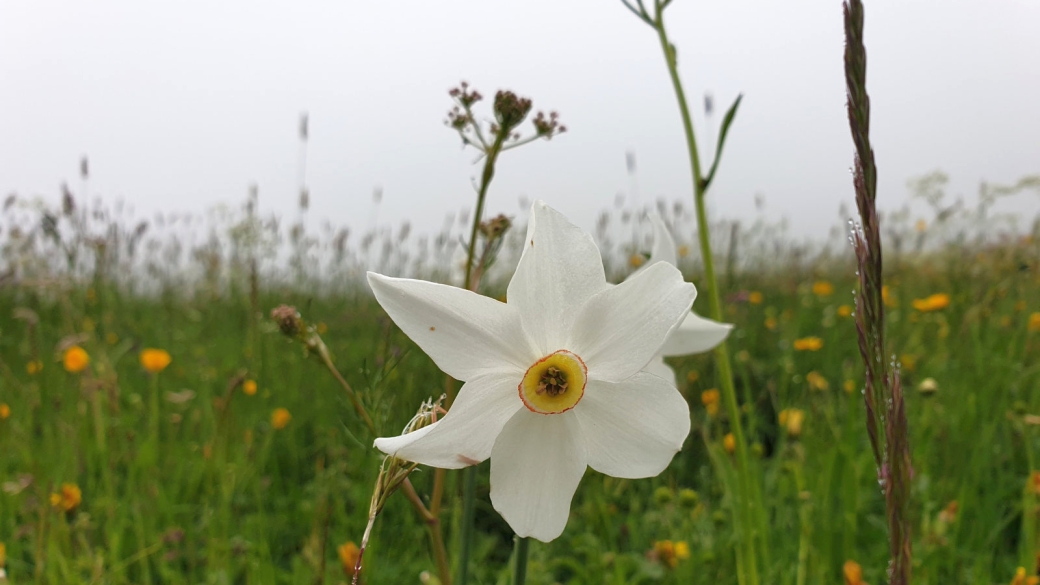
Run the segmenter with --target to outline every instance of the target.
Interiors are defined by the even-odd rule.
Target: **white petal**
[[[565,528],[569,516],[570,504],[578,484],[586,469],[585,442],[573,411],[555,415],[541,415],[522,409],[506,424],[494,446],[491,458],[491,500],[494,507],[503,517],[518,536],[535,538],[547,543],[559,536]]]
[[[629,275],[626,279],[627,280],[658,262],[664,262],[677,267],[677,251],[675,242],[667,226],[661,217],[655,213],[649,213],[648,216],[652,224],[654,231],[654,236],[653,243],[649,260],[641,267]]]
[[[584,360],[591,378],[614,382],[622,380],[641,370],[660,349],[671,330],[676,327],[689,311],[697,291],[692,284],[684,282],[681,274],[676,268],[665,263],[657,263],[635,277],[599,293],[589,300],[581,310],[574,325],[568,348]]]
[[[485,373],[510,371],[523,373],[533,362],[542,356],[534,351],[523,331],[519,314],[516,309],[494,299],[455,287],[418,280],[393,278],[369,272],[368,279],[377,300],[398,327],[432,358],[439,368],[456,379],[466,381]]]
[[[681,448],[690,431],[690,416],[688,403],[667,380],[642,372],[620,383],[590,381],[583,399],[574,409],[586,441],[589,465],[594,469],[610,476],[626,478],[642,478],[656,476],[667,467],[673,457]]]
[[[732,324],[722,323],[702,317],[691,311],[678,327],[670,334],[661,350],[661,355],[668,357],[673,356],[681,356],[706,352],[724,341],[733,328]]]
[[[670,383],[677,388],[677,379],[674,370],[664,361],[662,356],[658,354],[644,367],[642,371],[655,375]]]
[[[465,279],[465,272],[468,259],[468,248],[460,241],[456,243],[455,250],[450,261],[449,270],[449,283],[458,287],[463,287]]]
[[[677,248],[674,240],[667,226],[661,217],[655,213],[650,213],[650,219],[654,228],[654,242],[649,260],[646,264],[651,265],[657,262],[665,262],[673,266],[677,266]]]
[[[476,464],[488,458],[497,438],[503,427],[517,411],[524,408],[517,389],[520,377],[516,375],[494,374],[476,378],[464,384],[447,414],[440,420],[432,425],[404,435],[376,439],[374,446],[389,455],[435,467],[454,469]]]
[[[580,308],[593,295],[607,287],[600,253],[590,235],[571,223],[561,214],[537,200],[532,206],[523,253],[507,290],[507,303],[519,310],[524,326],[542,357],[565,347],[566,336]]]

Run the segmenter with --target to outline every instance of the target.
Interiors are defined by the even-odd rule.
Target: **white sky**
[[[464,78],[488,96],[503,87],[533,98],[536,109],[558,109],[570,132],[551,142],[534,144],[502,156],[487,211],[515,211],[518,196],[541,197],[586,227],[632,183],[625,170],[625,152],[636,152],[641,199],[689,200],[690,182],[678,113],[655,35],[615,0],[447,0],[247,2],[238,0],[158,2],[103,0],[75,2],[0,0],[0,196],[10,192],[57,198],[62,180],[78,189],[78,161],[85,153],[91,162],[90,194],[133,201],[139,212],[204,210],[220,202],[239,203],[252,182],[259,184],[262,209],[288,216],[295,209],[298,180],[297,120],[303,110],[311,114],[308,174],[313,216],[363,229],[372,218],[372,188],[383,188],[380,224],[410,219],[420,232],[435,232],[446,214],[472,204],[473,151],[461,151],[457,136],[443,125],[451,88]],[[838,0],[676,0],[667,13],[692,108],[700,114],[705,90],[715,94],[715,125],[738,91],[745,94],[712,194],[714,211],[729,217],[752,216],[754,195],[764,195],[770,212],[786,215],[797,233],[822,237],[836,221],[839,203],[853,201],[849,170],[853,150],[844,113],[843,38]],[[906,199],[905,179],[940,167],[952,175],[951,193],[973,196],[980,180],[1008,183],[1040,169],[1040,0],[866,0],[868,79],[883,206],[892,207]],[[1023,213],[1037,213],[1040,203],[1035,196],[1021,201]],[[697,124],[702,144],[715,135],[699,117]]]

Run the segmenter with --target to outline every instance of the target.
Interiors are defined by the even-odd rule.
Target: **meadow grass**
[[[265,316],[276,305],[293,304],[323,338],[343,375],[361,396],[381,435],[398,434],[423,399],[439,396],[452,383],[395,327],[362,287],[334,293],[282,286],[261,287],[252,299],[247,278],[232,279],[222,288],[135,294],[105,279],[59,278],[21,282],[0,288],[0,435],[0,534],[10,583],[335,583],[349,581],[336,551],[341,544],[360,541],[381,456],[336,379]],[[952,245],[889,257],[888,328],[898,350],[907,399],[914,467],[912,502],[915,578],[918,583],[1009,582],[1019,565],[1034,570],[1038,551],[1040,386],[1040,246],[1035,238],[1008,237],[995,243]],[[854,284],[851,263],[821,259],[723,279],[724,318],[737,325],[730,342],[755,472],[762,474],[771,564],[761,568],[763,582],[840,583],[846,560],[861,564],[865,582],[883,583],[888,555],[884,501],[863,423],[862,371],[850,309]],[[528,577],[530,583],[736,583],[732,522],[735,464],[724,440],[729,427],[724,411],[708,414],[716,379],[710,356],[670,359],[692,411],[694,431],[667,471],[652,480],[620,480],[589,471],[579,487],[564,536],[549,544],[531,543]],[[399,493],[377,520],[365,559],[364,583],[435,582],[427,530]],[[511,530],[489,505],[487,462],[478,468],[476,530],[472,570],[476,583],[507,583]],[[461,473],[448,473],[443,522],[452,560],[459,545]],[[137,356],[147,347],[166,349],[173,362],[159,374],[146,373]],[[72,343],[84,348],[91,363],[80,373],[67,372],[61,358]],[[423,468],[410,477],[420,495],[431,494],[433,471]],[[74,504],[61,496],[63,483],[78,486],[81,500]],[[271,416],[279,407],[292,417],[279,429]],[[697,267],[686,265],[687,279],[698,283]]]

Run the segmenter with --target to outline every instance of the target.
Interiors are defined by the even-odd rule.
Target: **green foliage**
[[[339,544],[360,541],[381,456],[370,447],[372,438],[331,374],[252,310],[247,294],[130,296],[111,286],[66,283],[60,289],[25,285],[0,290],[0,401],[11,410],[0,422],[0,540],[6,547],[6,569],[12,583],[285,583],[349,581],[336,555]],[[1037,244],[1027,239],[975,250],[969,262],[962,248],[895,257],[889,262],[889,335],[906,383],[914,467],[913,492],[915,580],[921,583],[1009,581],[1018,565],[1032,568],[1037,550],[1038,491],[1030,472],[1040,468],[1040,331],[1029,330],[1030,315],[1040,310]],[[734,279],[741,286],[724,292],[725,317],[738,326],[730,340],[739,395],[750,398],[745,420],[754,465],[762,475],[773,566],[762,568],[765,583],[835,583],[847,559],[861,563],[867,583],[883,583],[888,553],[882,495],[864,429],[861,378],[853,322],[841,306],[851,304],[852,274],[827,272],[823,267]],[[619,480],[589,471],[576,496],[565,535],[551,544],[531,542],[528,583],[736,583],[732,519],[734,463],[721,441],[729,426],[724,413],[708,416],[700,395],[717,384],[709,356],[671,359],[692,409],[695,429],[667,472],[648,480]],[[445,392],[445,378],[366,295],[315,296],[286,290],[260,294],[261,312],[289,302],[320,330],[341,372],[359,393],[381,434],[397,434],[423,399]],[[416,583],[434,568],[427,531],[405,498],[397,494],[377,521],[364,561],[366,583]],[[508,583],[512,533],[489,505],[487,464],[478,471],[477,537],[472,554],[475,583]],[[442,519],[451,556],[457,548],[461,474],[450,473]],[[60,347],[72,337],[89,353],[92,365],[80,375],[63,370]],[[143,371],[136,356],[143,347],[165,348],[174,361],[156,377]],[[83,501],[66,513],[49,501],[65,482],[79,486]],[[947,308],[920,313],[912,301],[938,292],[950,295]],[[777,413],[795,407],[806,414],[799,434],[777,423]],[[149,403],[160,392],[159,444],[149,442]],[[418,494],[430,494],[433,472],[424,469],[411,475]],[[813,336],[823,340],[817,351],[795,351],[793,340]],[[272,428],[271,413],[281,406],[293,416],[283,429]],[[254,396],[242,392],[245,378],[258,383]],[[26,366],[41,361],[39,373]]]

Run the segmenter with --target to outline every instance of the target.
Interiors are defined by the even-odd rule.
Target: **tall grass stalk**
[[[622,0],[625,6],[656,31],[679,107],[687,145],[692,177],[699,243],[704,267],[704,275],[709,303],[709,316],[719,322],[723,318],[718,284],[714,266],[705,198],[719,162],[727,132],[741,100],[739,96],[727,112],[722,123],[714,160],[707,174],[703,175],[691,114],[678,72],[676,50],[668,36],[663,13],[672,0],[654,0],[654,10],[650,13],[643,0],[635,0],[635,6],[627,0]],[[765,517],[760,488],[750,469],[747,443],[743,429],[727,344],[724,342],[714,349],[720,387],[736,445],[737,477],[739,502],[735,509],[736,523],[740,528],[740,537],[744,553],[738,557],[742,563],[743,582],[747,585],[759,585],[758,556],[769,566],[765,528]]]
[[[857,260],[859,285],[856,297],[856,325],[860,352],[865,365],[864,395],[868,434],[878,470],[878,479],[884,492],[890,544],[889,582],[894,585],[905,585],[911,582],[911,528],[909,516],[910,481],[912,472],[907,418],[898,367],[889,364],[888,350],[885,343],[885,322],[881,239],[876,202],[877,170],[869,136],[870,104],[866,88],[866,54],[863,42],[864,10],[861,0],[849,0],[843,3],[845,38],[845,73],[847,89],[847,107],[851,133],[856,149],[853,172],[857,206],[862,224],[851,234]]]

